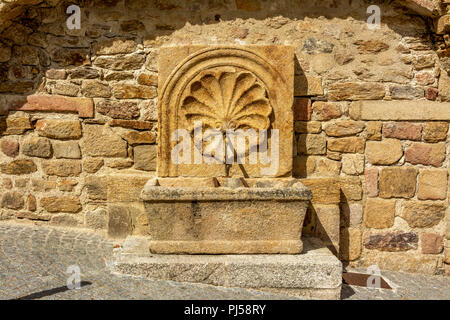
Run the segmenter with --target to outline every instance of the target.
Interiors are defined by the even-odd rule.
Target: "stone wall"
[[[314,193],[305,231],[323,238],[343,260],[357,266],[376,264],[385,268],[426,273],[450,273],[450,215],[448,211],[448,168],[450,105],[450,70],[447,1],[407,1],[409,8],[386,1],[261,1],[257,0],[189,1],[78,1],[82,9],[81,30],[68,30],[66,24],[68,2],[48,1],[0,1],[0,123],[1,219],[23,219],[56,225],[83,227],[107,231],[111,237],[123,237],[129,234],[145,234],[146,221],[138,194],[147,180],[156,174],[158,48],[164,45],[221,44],[283,44],[295,47],[295,137],[294,172]],[[381,30],[368,30],[366,8],[377,3],[382,11]]]

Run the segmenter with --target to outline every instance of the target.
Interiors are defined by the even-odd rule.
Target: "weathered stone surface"
[[[108,196],[107,191],[107,183],[108,177],[104,176],[87,176],[85,180],[85,185],[87,189],[88,198],[91,200],[107,200]]]
[[[322,129],[321,128],[321,122],[317,121],[296,121],[294,124],[294,131],[297,133],[320,133]]]
[[[83,170],[88,173],[96,173],[104,164],[104,160],[100,158],[87,158],[83,160]]]
[[[81,172],[81,165],[80,161],[74,160],[53,160],[47,161],[42,163],[42,168],[45,174],[53,176],[65,177],[74,176],[79,176]]]
[[[345,176],[340,178],[340,184],[342,199],[343,202],[348,201],[358,201],[362,199],[363,190],[362,189],[362,184],[361,179],[357,176]]]
[[[318,178],[316,179],[301,179],[302,183],[311,190],[312,194],[312,198],[311,202],[314,203],[331,204],[340,202],[340,184],[339,179],[335,178]]]
[[[77,227],[81,225],[81,221],[78,220],[76,216],[71,213],[71,214],[54,213],[51,217],[50,220],[50,224],[53,225],[65,227]]]
[[[115,238],[124,238],[132,233],[133,228],[132,217],[130,213],[130,209],[128,206],[120,205],[112,205],[112,204],[108,206],[108,236]]]
[[[25,159],[21,159],[19,160],[15,160],[11,162],[7,163],[4,163],[0,165],[0,171],[5,174],[17,175],[28,174],[32,173],[37,171],[37,168],[35,164],[32,160]]]
[[[390,165],[395,163],[400,160],[403,155],[403,151],[402,146],[400,141],[395,139],[386,139],[382,141],[368,141],[366,145],[366,155],[368,160],[371,164],[378,165]]]
[[[341,106],[337,103],[327,102],[317,101],[312,105],[313,116],[314,120],[325,121],[338,118],[342,116]]]
[[[109,202],[134,202],[141,201],[141,193],[143,188],[151,176],[145,177],[143,173],[139,175],[131,176],[117,176],[107,179],[107,194]]]
[[[134,53],[137,48],[137,42],[133,39],[114,38],[114,39],[107,40],[96,42],[93,49],[96,55],[108,55],[123,54]]]
[[[346,82],[342,83],[336,83],[329,85],[328,96],[331,101],[350,100],[381,100],[385,95],[385,89],[384,85],[377,83],[365,83]]]
[[[441,166],[445,159],[446,153],[445,144],[431,144],[419,143],[415,143],[405,151],[405,161],[414,164],[418,164],[429,165],[437,167]]]
[[[63,80],[66,79],[67,75],[67,72],[63,69],[50,69],[46,71],[46,77],[49,79],[59,80]]]
[[[365,126],[364,122],[359,121],[343,120],[345,121],[334,122],[327,124],[324,129],[326,133],[328,136],[337,137],[347,136],[354,135],[363,131]]]
[[[82,207],[79,198],[71,196],[53,196],[51,197],[45,197],[40,200],[40,204],[47,212],[54,213],[60,212],[71,213],[75,213],[81,210]]]
[[[118,119],[133,119],[138,118],[140,114],[139,109],[136,102],[132,102],[110,101],[101,101],[96,105],[96,109],[99,113]]]
[[[382,270],[391,270],[414,273],[418,273],[430,275],[435,275],[438,270],[439,260],[438,256],[430,256],[418,255],[417,251],[399,252],[391,253],[393,252],[385,252],[377,250],[367,250],[364,254],[364,261],[363,263],[364,267],[368,267],[372,265],[377,265]]]
[[[137,83],[141,85],[152,86],[157,86],[158,82],[158,78],[157,75],[145,73],[141,73],[138,77],[137,79]]]
[[[300,134],[299,137],[297,146],[297,150],[299,154],[312,154],[310,155],[325,154],[326,152],[326,138],[320,135],[314,134]]]
[[[81,153],[79,145],[77,141],[55,141],[54,143],[53,141],[53,146],[54,156],[58,159],[62,158],[69,159],[80,159],[81,157]]]
[[[407,221],[409,226],[413,228],[426,228],[431,227],[439,223],[445,215],[446,205],[441,202],[434,202],[412,201],[404,203],[402,212],[401,217]]]
[[[356,260],[360,257],[362,248],[362,237],[360,229],[349,227],[351,228],[345,228],[341,229],[340,238],[340,258],[346,261],[352,261]]]
[[[382,131],[385,138],[394,138],[404,140],[412,140],[416,141],[421,140],[422,136],[422,125],[404,122],[392,122],[388,123],[384,123]]]
[[[73,79],[95,79],[99,77],[101,73],[97,70],[89,67],[80,67],[72,70],[70,70],[70,78]]]
[[[128,155],[127,148],[127,143],[123,140],[109,128],[101,125],[86,125],[84,129],[84,135],[81,141],[81,146],[83,154],[90,156],[97,157],[125,157]]]
[[[423,128],[423,137],[426,142],[434,143],[446,140],[448,130],[449,126],[447,122],[425,122]]]
[[[307,76],[304,75],[300,76],[295,76],[294,87],[294,96],[319,96],[323,95],[324,91],[322,85],[322,78],[314,76]]]
[[[159,114],[162,117],[159,122],[158,145],[161,149],[158,159],[158,176],[188,176],[223,175],[224,166],[218,165],[202,166],[195,164],[174,164],[170,159],[174,142],[169,139],[174,130],[181,128],[192,128],[196,119],[202,120],[203,124],[213,128],[217,127],[224,131],[227,126],[243,127],[245,121],[249,123],[245,127],[258,128],[269,128],[279,130],[279,168],[270,176],[285,176],[292,172],[293,136],[293,109],[294,83],[299,84],[294,79],[294,48],[289,46],[272,45],[260,46],[221,46],[210,47],[200,46],[159,47],[159,55],[158,88],[168,88],[158,100]],[[247,83],[254,83],[254,89],[248,101],[261,101],[252,107],[251,117],[241,118],[234,114],[238,109],[234,109],[231,119],[222,118],[225,112],[217,110],[226,110],[226,103],[214,104],[208,97],[207,91],[222,92],[229,96],[237,96],[230,101],[234,105],[240,97],[247,96]],[[263,175],[261,169],[265,169],[269,166],[260,162],[256,164],[241,164],[249,177],[259,177]],[[196,96],[200,99],[208,99],[207,103],[211,108],[202,109],[201,114],[196,106]],[[248,67],[254,63],[252,57],[256,57],[262,67],[262,74],[258,74]],[[202,60],[207,52],[216,55],[219,65],[209,66],[210,59]],[[184,61],[185,71],[177,73],[180,61]],[[233,57],[237,52],[240,61],[237,67]],[[185,97],[181,103],[176,102],[174,96]],[[233,166],[231,171],[242,172],[237,166]],[[172,72],[176,73],[175,77],[170,76]],[[230,81],[219,81],[219,79],[227,79]],[[266,92],[273,92],[268,97]],[[216,71],[211,74],[212,67]],[[193,71],[199,66],[199,71]],[[205,65],[201,61],[208,61]],[[186,85],[180,84],[185,81]]]
[[[366,168],[364,173],[365,177],[365,188],[366,192],[365,192],[368,197],[377,197],[379,192],[378,185],[378,168],[374,167],[369,167],[371,168]]]
[[[388,228],[392,227],[394,223],[395,211],[395,201],[393,200],[371,199],[367,199],[364,212],[365,216],[364,220],[366,227],[370,228],[381,229]]]
[[[414,196],[416,188],[416,179],[418,171],[415,167],[392,167],[390,168],[385,168],[381,169],[380,176],[380,196],[383,198],[390,198],[394,197],[399,198],[410,198]]]
[[[72,192],[74,189],[78,184],[78,182],[74,180],[61,180],[58,185],[59,190],[65,192]]]
[[[421,247],[423,255],[424,254],[439,254],[442,252],[443,248],[443,239],[439,234],[431,233],[423,233],[420,238],[421,242]]]
[[[150,130],[154,128],[154,124],[152,122],[135,120],[123,120],[115,119],[108,122],[109,126],[114,127],[120,127],[138,130]]]
[[[88,228],[98,230],[103,230],[107,229],[108,223],[108,215],[107,211],[103,208],[98,208],[97,210],[91,211],[86,212],[85,217],[85,226]]]
[[[424,97],[424,91],[422,88],[418,87],[399,85],[395,85],[397,86],[392,86],[390,89],[390,94],[393,99],[410,100],[419,99]]]
[[[34,179],[33,178],[31,182],[32,184],[32,190],[34,191],[43,192],[47,192],[56,188],[56,181],[52,180]]]
[[[37,207],[37,205],[36,198],[32,195],[28,195],[27,200],[27,206],[28,210],[32,212],[36,211]]]
[[[312,111],[311,104],[311,99],[303,98],[295,98],[293,107],[294,119],[296,121],[307,121],[311,120],[311,115]]]
[[[328,139],[327,142],[328,150],[333,151],[347,153],[364,153],[365,145],[365,141],[363,138],[357,137],[348,137],[344,138],[338,138]]]
[[[26,139],[25,139],[22,145],[22,153],[28,156],[33,157],[48,158],[52,156],[52,148],[50,143],[48,139],[44,138],[34,137],[30,137]]]
[[[364,155],[360,154],[343,154],[342,157],[342,172],[349,175],[359,175],[363,173],[364,171]]]
[[[34,111],[63,112],[78,112],[79,117],[86,118],[93,117],[94,113],[94,105],[92,99],[86,98],[71,97],[67,97],[55,95],[29,95],[25,104],[12,105],[11,110]]]
[[[47,84],[48,91],[56,95],[69,96],[74,97],[78,95],[79,90],[79,86],[69,82],[57,81],[59,82],[52,82],[48,81]]]
[[[140,69],[143,65],[145,61],[145,56],[140,54],[131,54],[129,55],[105,56],[100,56],[95,59],[94,64],[95,66],[107,69],[119,71],[125,70],[126,71],[131,70],[135,70]]]
[[[418,178],[418,192],[417,196],[419,200],[445,200],[447,196],[447,169],[438,170],[440,169],[421,169]]]
[[[133,166],[133,160],[129,159],[111,159],[106,163],[106,167],[107,166],[114,169],[120,169],[118,170],[130,168]]]
[[[377,40],[358,40],[353,43],[358,47],[360,54],[371,54],[386,51],[389,49],[389,45],[381,41]]]
[[[354,120],[397,121],[415,121],[438,120],[446,121],[450,119],[450,103],[434,102],[432,101],[423,100],[419,101],[362,101],[354,102],[350,105],[349,114]]]
[[[50,138],[55,139],[79,139],[82,134],[80,121],[76,120],[69,120],[47,119],[42,120],[38,120],[36,123],[36,129],[37,133],[41,136]]]
[[[1,143],[1,149],[2,151],[6,156],[14,158],[14,157],[18,156],[19,152],[19,144],[17,141],[13,140],[2,140]]]
[[[342,203],[341,206],[341,227],[357,227],[361,225],[363,216],[363,206],[359,203]]]
[[[156,141],[156,137],[155,133],[147,131],[142,132],[136,131],[128,131],[122,134],[121,133],[122,138],[126,140],[128,144],[134,146],[134,145],[143,144],[154,144]]]
[[[125,84],[117,84],[113,86],[113,94],[115,98],[120,99],[149,99],[154,98],[158,95],[156,89],[151,87],[139,85]]]
[[[155,171],[156,169],[157,149],[157,145],[142,145],[134,147],[134,160],[135,164],[134,165],[135,169],[147,171]]]
[[[1,207],[4,208],[18,210],[23,208],[24,207],[24,203],[23,194],[18,192],[7,192],[3,194],[1,202]]]
[[[405,251],[417,249],[418,243],[419,238],[415,232],[408,232],[396,231],[394,232],[388,232],[380,234],[375,234],[371,233],[367,235],[364,242],[365,248],[370,249],[374,249],[382,251],[396,252],[401,251]]]
[[[108,84],[97,80],[85,80],[84,82],[83,80],[81,87],[81,91],[82,95],[86,97],[97,98],[107,98],[111,97],[111,90]]]
[[[33,128],[30,122],[29,118],[20,117],[16,118],[7,117],[9,118],[6,118],[6,125],[4,129],[2,128],[4,124],[0,123],[0,133],[4,135],[20,135],[24,133],[24,132]]]

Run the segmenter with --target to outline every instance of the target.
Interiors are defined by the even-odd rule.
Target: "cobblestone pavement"
[[[110,274],[107,264],[112,255],[114,243],[98,234],[81,230],[56,228],[1,222],[0,227],[0,299],[110,299],[253,299],[287,299],[292,297],[263,293],[255,290],[235,289],[195,284],[178,283],[173,281],[147,280]],[[429,277],[389,272],[382,274],[391,285],[399,286],[394,290],[381,290],[347,286],[343,287],[343,298],[350,299],[423,299],[450,299],[450,280],[443,277]],[[80,266],[81,280],[85,282],[80,290],[67,290],[66,285],[68,277],[67,268],[74,265]]]

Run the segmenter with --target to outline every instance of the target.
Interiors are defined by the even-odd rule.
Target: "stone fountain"
[[[311,193],[299,180],[292,177],[293,131],[294,51],[292,47],[272,45],[268,46],[189,46],[161,48],[159,60],[159,105],[158,176],[146,183],[141,195],[147,213],[148,233],[146,237],[128,237],[113,264],[114,272],[168,280],[194,282],[231,287],[243,287],[287,293],[316,298],[339,298],[342,266],[338,259],[316,239],[302,237],[302,229]]]

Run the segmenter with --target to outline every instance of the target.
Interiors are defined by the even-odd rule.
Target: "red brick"
[[[306,98],[295,98],[294,101],[294,120],[297,121],[307,121],[311,120],[312,107],[311,106],[311,100]]]

